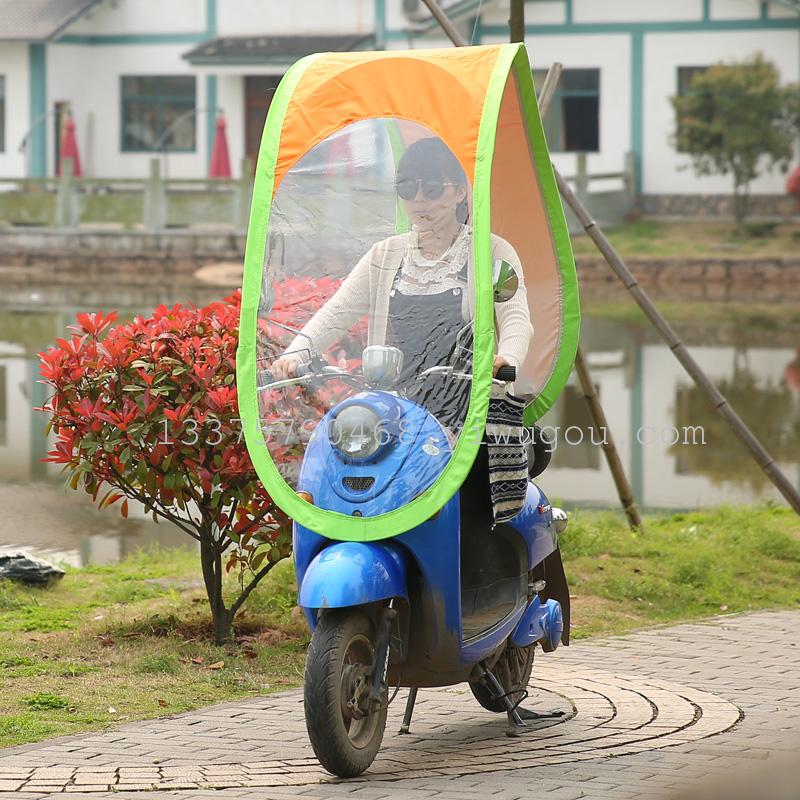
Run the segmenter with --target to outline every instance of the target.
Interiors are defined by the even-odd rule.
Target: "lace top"
[[[457,292],[466,287],[466,280],[463,274],[464,267],[468,260],[470,241],[469,228],[463,225],[451,246],[438,259],[427,259],[420,250],[417,232],[412,230],[409,236],[408,246],[399,271],[394,288],[401,293],[408,296],[433,295],[450,290]]]

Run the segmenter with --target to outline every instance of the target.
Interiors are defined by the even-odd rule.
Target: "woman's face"
[[[436,233],[450,229],[456,220],[456,210],[458,206],[466,197],[466,187],[445,182],[441,196],[433,198],[427,197],[423,189],[423,185],[432,182],[416,180],[416,195],[410,199],[400,199],[412,225],[416,226],[417,230]]]

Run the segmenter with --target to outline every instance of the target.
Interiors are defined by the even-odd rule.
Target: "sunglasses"
[[[459,184],[440,181],[436,180],[414,179],[401,179],[396,182],[395,186],[397,194],[401,199],[409,201],[415,199],[421,185],[423,197],[429,200],[434,200],[440,198],[444,192],[445,186],[458,186]]]

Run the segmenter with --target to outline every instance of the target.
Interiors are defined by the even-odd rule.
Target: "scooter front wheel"
[[[370,708],[369,699],[372,666],[375,655],[373,624],[363,612],[349,609],[324,612],[314,632],[308,652],[305,671],[304,704],[307,729],[313,749],[322,766],[333,774],[343,778],[359,776],[371,765],[380,747],[385,729],[388,707],[385,690],[378,709]]]

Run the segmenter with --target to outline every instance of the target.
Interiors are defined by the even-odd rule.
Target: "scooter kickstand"
[[[506,708],[509,726],[505,734],[510,737],[519,737],[532,730],[526,723],[520,715],[518,711],[505,692],[502,686],[494,674],[484,664],[480,664],[483,670],[483,676],[494,695]]]
[[[398,733],[401,735],[409,734],[411,720],[416,700],[418,688],[413,686],[409,691],[402,724]]]
[[[541,713],[519,707],[518,706],[517,711],[522,720],[528,720],[551,719],[563,717],[566,712],[560,711]]]

